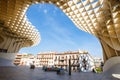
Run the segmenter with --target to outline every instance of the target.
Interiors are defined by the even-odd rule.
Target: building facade
[[[41,53],[37,54],[37,59],[39,60],[40,66],[39,64],[40,67],[45,66],[54,66],[54,60],[56,52],[39,52]]]
[[[79,51],[70,51],[58,53],[56,52],[41,52],[35,56],[31,54],[17,54],[16,59],[15,57],[14,63],[15,65],[24,66],[31,66],[29,65],[33,64],[37,67],[44,67],[42,66],[52,67],[52,66],[60,68],[62,67],[63,68],[67,71],[69,68],[71,63],[71,70],[74,71],[90,71],[94,68],[96,67],[100,67],[101,65],[102,59],[97,57],[92,57],[87,51],[83,51],[77,50]]]
[[[21,64],[22,54],[17,54],[13,63],[16,65],[20,65]]]
[[[54,64],[55,63],[54,65],[57,67],[62,67],[67,70],[68,70],[69,64],[69,59],[71,63],[71,68],[73,71],[77,71],[79,68],[80,63],[79,62],[79,58],[80,54],[83,54],[83,52],[81,53],[78,51],[67,51],[69,52],[65,52],[56,54],[55,58],[54,62],[55,60]]]
[[[37,60],[36,56],[35,56],[31,54],[17,54],[15,59],[13,63],[16,65],[23,66],[31,66],[29,65],[33,64],[37,67],[39,64],[38,60]]]
[[[38,59],[40,63],[40,67],[45,66],[53,66],[61,68],[59,67],[61,67],[65,69],[66,70],[68,70],[69,66],[69,61],[70,59],[71,66],[71,70],[74,71],[79,71],[81,68],[81,70],[85,70],[89,69],[89,71],[94,64],[92,57],[90,61],[89,57],[90,58],[88,55],[88,52],[84,51],[77,50],[79,51],[70,51],[58,53],[54,52],[46,52],[37,54],[37,59]],[[84,62],[83,64],[83,60],[87,62],[86,63]]]
[[[102,64],[103,66],[103,60],[102,59],[98,57],[94,57],[94,61],[95,67],[101,67]]]

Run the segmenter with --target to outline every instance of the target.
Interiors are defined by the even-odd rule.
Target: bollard
[[[71,59],[69,59],[69,75],[71,75]]]

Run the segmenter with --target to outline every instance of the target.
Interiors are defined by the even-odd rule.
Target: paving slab
[[[107,77],[104,76],[104,78],[101,72],[101,74],[90,72],[84,73],[86,72],[72,72],[71,76],[68,75],[68,71],[67,73],[66,71],[64,75],[57,75],[56,72],[46,72],[44,71],[40,68],[35,68],[34,70],[29,68],[30,67],[23,67],[9,66],[10,67],[6,66],[2,66],[1,68],[0,66],[0,80],[120,80],[112,77],[111,79]],[[107,78],[109,79],[106,79]]]

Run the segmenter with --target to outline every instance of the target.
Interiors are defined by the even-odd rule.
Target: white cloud
[[[38,11],[41,12],[42,11],[46,14],[48,12],[47,8],[47,4],[39,4],[38,7]]]
[[[61,35],[66,37],[66,35],[71,35],[71,34],[68,30],[67,28],[63,28],[67,26],[62,27],[64,26],[61,24],[55,19],[49,16],[48,16],[47,20],[49,20],[46,22],[49,22],[45,24],[49,26],[50,24],[51,26],[49,27],[51,27],[53,31]]]
[[[47,14],[49,12],[45,9],[44,8],[44,13]]]
[[[43,25],[50,27],[52,29],[49,29],[53,31],[49,31],[47,34],[50,36],[52,36],[50,37],[57,41],[61,43],[63,42],[63,40],[64,38],[64,42],[65,42],[67,43],[65,44],[78,46],[78,44],[76,44],[71,38],[71,34],[73,34],[69,31],[68,30],[67,28],[64,28],[62,24],[61,24],[55,19],[50,16],[47,16],[47,21],[44,21],[47,23]],[[66,27],[66,26],[65,25],[65,27]]]

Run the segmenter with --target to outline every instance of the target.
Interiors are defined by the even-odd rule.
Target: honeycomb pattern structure
[[[26,11],[30,5],[40,3],[48,3],[53,4],[60,8],[73,22],[78,28],[91,34],[92,34],[98,38],[102,46],[104,59],[105,61],[110,58],[116,56],[120,56],[120,13],[120,1],[118,0],[0,0],[0,44],[1,42],[0,48],[5,49],[7,49],[8,52],[13,52],[17,51],[21,48],[27,46],[35,45],[39,43],[40,39],[40,37],[39,33],[35,27],[31,25],[31,24],[26,17],[25,12],[26,14]],[[7,42],[8,38],[12,40],[14,45],[19,43],[17,50],[15,48],[14,50],[10,49],[10,44],[8,48],[8,46],[2,46]],[[6,39],[5,37],[6,35]]]

